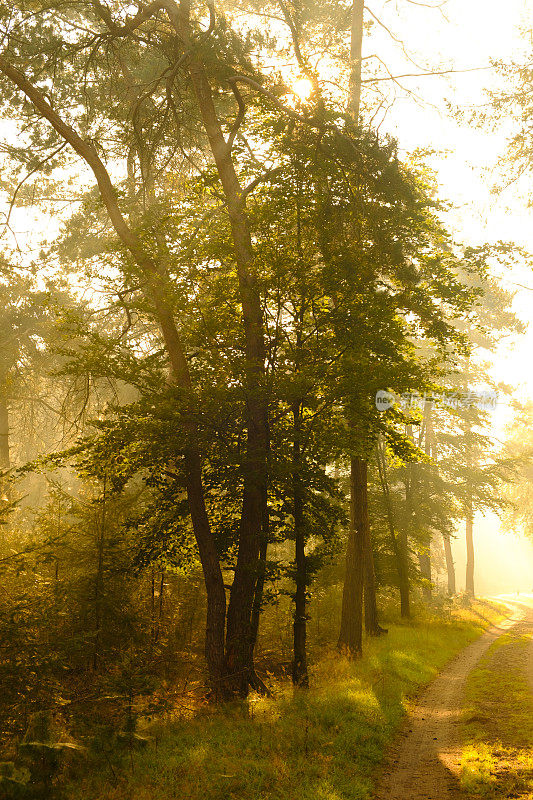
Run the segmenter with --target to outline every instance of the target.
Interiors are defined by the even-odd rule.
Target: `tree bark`
[[[301,410],[299,402],[293,405],[293,460],[292,469],[294,530],[295,542],[295,579],[296,585],[293,630],[293,647],[294,653],[292,669],[292,680],[295,685],[306,688],[309,686],[307,663],[306,635],[307,631],[307,561],[305,553],[305,538],[304,501],[301,471]]]
[[[338,643],[339,649],[347,651],[352,657],[360,657],[362,652],[363,587],[364,577],[364,510],[360,501],[366,480],[366,462],[360,458],[352,457],[350,467],[350,522],[346,556],[346,564],[342,603],[340,632]]]

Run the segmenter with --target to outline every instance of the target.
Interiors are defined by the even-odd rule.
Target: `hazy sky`
[[[485,88],[500,80],[490,69],[450,76],[403,80],[404,85],[415,91],[425,101],[420,104],[408,98],[398,100],[383,125],[396,135],[405,150],[429,146],[441,152],[430,160],[438,174],[442,198],[451,200],[455,206],[448,219],[458,239],[470,244],[501,240],[514,241],[533,252],[533,210],[527,207],[527,187],[511,186],[499,196],[491,191],[501,171],[501,162],[512,121],[493,132],[472,128],[453,119],[446,113],[446,99],[463,108],[475,107],[486,102]],[[491,59],[504,61],[521,60],[529,43],[521,34],[521,27],[533,27],[533,0],[507,0],[506,4],[493,0],[448,0],[439,11],[409,4],[404,0],[381,3],[382,20],[410,46],[420,63],[427,67],[464,69],[487,66]],[[502,530],[498,520],[492,516],[476,520],[475,535],[477,544],[476,579],[478,592],[529,591],[533,585],[533,545],[528,541]],[[529,332],[517,340],[512,350],[503,345],[495,360],[494,374],[497,379],[518,386],[522,396],[533,397],[533,274],[529,267],[506,276],[505,287],[517,291],[514,306],[516,313],[531,326]],[[462,528],[453,544],[459,588],[464,586],[465,556],[464,533]],[[417,72],[416,68],[406,69],[397,48],[392,46],[390,36],[383,30],[374,32],[383,49],[388,49],[400,72]],[[493,420],[499,433],[506,416],[503,404]],[[517,288],[515,282],[530,286],[532,291]]]

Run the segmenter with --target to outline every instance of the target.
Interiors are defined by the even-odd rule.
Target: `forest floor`
[[[311,691],[293,691],[287,682],[280,682],[272,699],[253,697],[247,702],[178,719],[168,719],[146,729],[151,742],[143,751],[107,752],[93,763],[85,763],[79,774],[64,789],[68,800],[171,800],[237,800],[368,800],[375,796],[389,800],[443,800],[499,790],[503,779],[494,766],[502,747],[495,734],[490,741],[482,722],[493,713],[479,708],[505,691],[504,686],[486,695],[476,669],[494,669],[496,681],[510,680],[517,692],[516,681],[507,667],[496,669],[491,660],[519,651],[524,661],[533,611],[514,609],[515,617],[508,622],[501,622],[511,612],[495,602],[479,601],[468,607],[456,606],[451,613],[434,607],[408,623],[388,622],[389,634],[366,642],[364,658],[354,663],[332,651],[324,653],[311,670]],[[522,776],[524,767],[516,740],[506,757],[514,755],[516,763],[507,772]],[[376,776],[382,772],[384,757],[395,740],[399,742],[376,785]],[[530,700],[529,685],[520,686],[520,701]],[[529,795],[497,794],[493,797],[533,797]],[[504,646],[494,647],[512,633]],[[404,721],[404,732],[397,738]]]

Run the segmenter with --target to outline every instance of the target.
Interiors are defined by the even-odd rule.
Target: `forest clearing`
[[[492,0],[0,0],[0,800],[237,800],[446,800],[453,798],[533,798],[533,394],[532,359],[533,0],[509,0],[504,13]]]

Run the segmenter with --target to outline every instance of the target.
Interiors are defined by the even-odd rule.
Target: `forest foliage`
[[[474,595],[473,525],[477,510],[522,515],[530,527],[530,510],[517,511],[504,487],[514,475],[529,483],[529,449],[495,443],[483,392],[496,389],[483,359],[500,337],[524,330],[512,311],[512,298],[495,276],[527,256],[509,244],[458,243],[449,230],[430,169],[373,126],[374,86],[361,94],[361,41],[366,32],[362,3],[231,1],[216,6],[164,0],[127,6],[113,0],[17,0],[0,8],[0,103],[10,133],[3,148],[2,189],[15,205],[38,208],[59,226],[59,233],[36,257],[6,250],[0,265],[0,457],[2,470],[0,640],[0,729],[11,744],[48,714],[83,737],[134,736],[135,716],[175,709],[193,686],[195,702],[244,698],[251,689],[268,696],[274,676],[289,675],[300,688],[309,687],[308,660],[330,639],[351,657],[360,656],[364,636],[384,635],[382,605],[392,600],[407,619],[422,596],[439,606],[438,575],[446,575],[446,594],[457,594],[451,542],[463,523],[468,537],[467,594]],[[385,410],[375,402],[380,392],[394,399]]]

